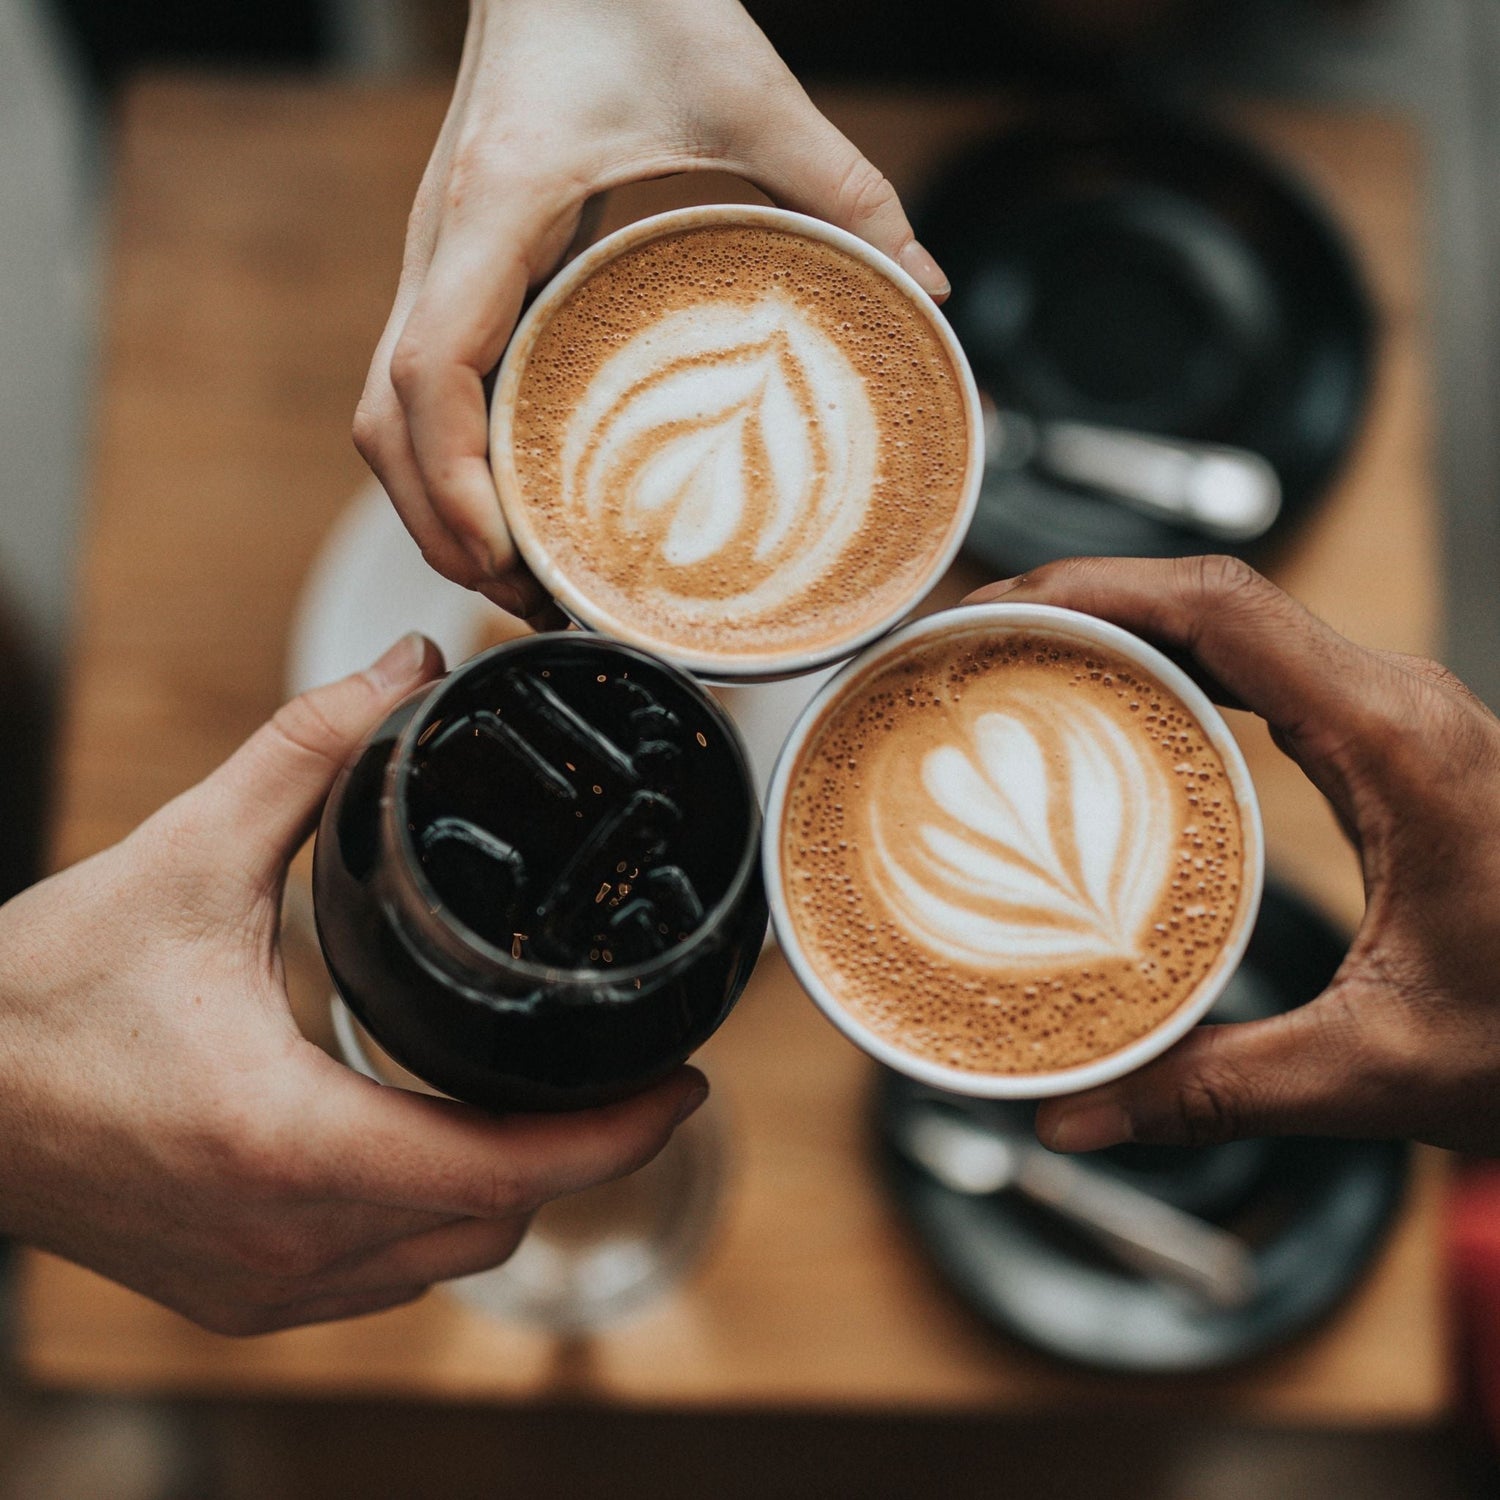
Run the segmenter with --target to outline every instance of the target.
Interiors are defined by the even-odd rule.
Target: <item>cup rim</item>
[[[604,237],[567,264],[544,288],[519,321],[498,369],[490,410],[490,465],[505,520],[521,557],[564,611],[580,626],[639,647],[710,680],[735,683],[775,680],[809,673],[852,656],[905,620],[945,575],[959,551],[976,510],[984,469],[984,427],[977,382],[957,336],[929,294],[898,263],[851,233],[817,218],[776,207],[748,204],[712,204],[673,209],[632,222]],[[691,228],[719,225],[768,225],[837,247],[894,283],[921,312],[946,352],[957,377],[968,426],[968,459],[961,495],[945,538],[908,599],[836,643],[809,649],[745,655],[699,650],[641,633],[596,604],[552,565],[519,498],[512,438],[512,414],[516,393],[535,339],[551,312],[603,264],[638,244]]]
[[[636,646],[614,640],[562,631],[537,633],[504,641],[465,660],[425,690],[395,742],[384,773],[380,812],[381,839],[394,856],[387,868],[415,893],[430,923],[429,935],[455,949],[465,960],[543,985],[592,991],[604,986],[623,992],[629,983],[681,967],[722,931],[758,875],[763,816],[748,755],[737,727],[719,702],[695,678]],[[433,886],[415,850],[407,818],[407,801],[414,752],[425,728],[446,697],[464,679],[488,669],[497,659],[546,646],[566,650],[589,649],[619,655],[668,674],[705,712],[723,736],[748,808],[744,844],[726,889],[689,935],[648,960],[606,969],[549,965],[518,957],[490,942],[452,911]],[[450,978],[449,987],[470,991],[490,1004],[506,1004],[475,986],[459,986]]]
[[[973,1097],[996,1099],[1034,1099],[1074,1093],[1116,1080],[1154,1059],[1183,1037],[1211,1009],[1241,962],[1254,927],[1264,887],[1264,836],[1259,803],[1244,756],[1225,719],[1196,682],[1157,648],[1121,627],[1093,615],[1056,606],[997,601],[948,609],[908,624],[860,654],[824,686],[799,715],[778,756],[766,798],[762,835],[762,863],[773,930],[795,978],[819,1009],[850,1041],[885,1065],[932,1088]],[[1042,1073],[1010,1074],[978,1073],[933,1063],[893,1045],[844,1009],[818,975],[802,947],[782,890],[781,839],[789,782],[805,745],[830,705],[853,688],[861,678],[917,642],[952,632],[986,631],[998,635],[1026,632],[1095,644],[1115,651],[1162,682],[1200,723],[1225,766],[1241,817],[1244,858],[1238,925],[1211,968],[1187,1000],[1151,1030],[1117,1050],[1087,1062]]]

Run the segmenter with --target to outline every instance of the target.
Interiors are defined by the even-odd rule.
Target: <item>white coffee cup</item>
[[[976,505],[984,464],[984,434],[978,393],[966,356],[941,312],[913,278],[886,256],[852,234],[818,220],[780,209],[745,205],[716,205],[675,210],[633,223],[606,237],[568,264],[543,290],[520,321],[500,367],[492,401],[490,438],[491,462],[503,510],[519,552],[538,579],[575,623],[649,650],[712,680],[728,683],[776,680],[813,671],[848,657],[904,620],[948,570],[967,532]],[[698,647],[639,629],[622,607],[608,608],[556,564],[522,494],[515,451],[515,405],[526,365],[538,337],[561,304],[585,281],[619,255],[654,239],[692,229],[717,226],[781,229],[834,247],[862,263],[899,289],[927,322],[952,364],[965,417],[967,458],[959,501],[943,536],[914,587],[879,618],[806,651],[778,651],[761,655]]]
[[[1264,840],[1258,800],[1243,756],[1225,720],[1199,686],[1162,652],[1116,625],[1083,613],[1049,606],[997,602],[945,611],[906,625],[860,654],[824,686],[798,719],[778,759],[769,790],[763,834],[763,867],[774,931],[791,968],[808,995],[845,1036],[880,1062],[930,1087],[975,1097],[1002,1099],[1040,1098],[1072,1093],[1107,1083],[1139,1068],[1171,1047],[1208,1013],[1239,966],[1254,926],[1264,882]],[[1224,765],[1238,814],[1243,848],[1239,906],[1233,927],[1213,963],[1188,997],[1151,1030],[1117,1050],[1077,1065],[1047,1072],[983,1073],[943,1065],[900,1048],[870,1028],[841,1004],[801,944],[785,894],[782,844],[791,780],[805,746],[833,707],[864,682],[872,671],[917,644],[978,627],[988,640],[1016,634],[1055,637],[1071,644],[1104,648],[1137,667],[1175,695],[1200,726]]]

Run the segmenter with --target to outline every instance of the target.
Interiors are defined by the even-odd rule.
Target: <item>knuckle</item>
[[[865,224],[889,207],[895,196],[894,189],[877,167],[856,152],[844,168],[835,197],[847,222],[854,224]]]
[[[1271,586],[1263,576],[1240,558],[1225,554],[1210,554],[1187,560],[1191,588],[1203,603],[1221,607],[1228,603],[1250,598],[1262,597]]]
[[[355,449],[372,469],[377,469],[383,454],[386,423],[376,409],[372,398],[363,396],[356,408],[352,422],[351,435]]]
[[[1194,1146],[1217,1144],[1237,1138],[1240,1133],[1240,1111],[1237,1102],[1237,1078],[1221,1069],[1209,1069],[1180,1084],[1174,1104],[1175,1137],[1183,1144]]]
[[[334,722],[320,701],[318,691],[293,698],[276,711],[269,724],[271,734],[285,749],[339,766],[343,763],[347,737]]]
[[[487,517],[481,518],[473,508],[480,494],[489,502],[495,495],[494,482],[487,465],[478,454],[445,445],[441,451],[426,455],[419,460],[424,488],[444,522],[452,531],[480,533]],[[481,468],[484,476],[482,486],[476,488],[475,481]]]
[[[1368,779],[1391,790],[1400,789],[1426,799],[1424,793],[1437,790],[1436,779],[1440,772],[1452,770],[1447,751],[1451,751],[1449,726],[1442,722],[1442,712],[1416,715],[1390,704],[1365,726],[1352,748],[1352,755]]]
[[[461,465],[450,459],[429,464],[422,471],[423,484],[430,502],[449,538],[456,546],[479,541],[483,535],[483,524],[472,512]]]
[[[422,472],[423,486],[436,520],[419,540],[419,547],[431,566],[469,588],[503,571],[500,545],[494,533],[496,522],[492,517],[476,513],[476,499],[460,470],[452,465],[436,465]]]
[[[482,580],[479,569],[472,559],[455,544],[428,539],[418,543],[420,553],[426,565],[436,572],[464,588],[475,588]]]
[[[422,338],[408,328],[396,342],[390,357],[389,373],[392,386],[403,403],[408,403],[425,382],[433,363],[429,348]]]
[[[1383,690],[1371,694],[1360,710],[1349,756],[1367,781],[1435,816],[1444,805],[1452,805],[1462,818],[1469,773],[1490,774],[1500,752],[1494,721],[1453,674],[1435,662],[1409,658],[1407,663],[1388,663]]]

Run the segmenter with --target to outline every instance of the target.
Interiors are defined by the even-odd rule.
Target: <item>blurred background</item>
[[[340,1402],[239,1405],[192,1399],[61,1396],[32,1389],[13,1372],[0,1378],[0,1499],[368,1493],[586,1495],[608,1473],[614,1494],[912,1494],[921,1473],[930,1492],[1189,1497],[1462,1497],[1500,1493],[1484,1439],[1458,1410],[1440,1425],[1328,1433],[1185,1418],[973,1419],[718,1416],[681,1429],[669,1416],[379,1407]],[[803,81],[918,91],[1080,89],[1174,106],[1239,97],[1393,115],[1410,123],[1421,146],[1427,330],[1436,400],[1432,461],[1440,504],[1445,659],[1494,707],[1500,699],[1500,8],[1491,0],[939,0],[759,0],[749,6]],[[121,106],[136,78],[165,71],[392,82],[441,79],[452,69],[465,19],[461,0],[244,0],[232,6],[165,0],[0,0],[0,689],[9,710],[0,722],[0,888],[9,893],[36,876],[45,857],[53,727],[66,690],[76,614],[72,564],[89,488],[101,308],[110,291],[110,200]],[[651,1455],[672,1455],[670,1488]]]

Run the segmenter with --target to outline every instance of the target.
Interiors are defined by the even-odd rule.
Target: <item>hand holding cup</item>
[[[475,0],[452,102],[413,205],[396,300],[374,356],[354,424],[355,440],[433,568],[523,617],[543,609],[545,594],[520,564],[499,510],[487,460],[485,380],[499,361],[529,289],[546,279],[579,236],[589,199],[624,183],[698,169],[728,171],[756,185],[776,203],[844,227],[895,260],[934,298],[947,295],[947,280],[913,234],[890,183],[818,111],[736,0]]]
[[[1213,557],[1178,560],[1074,559],[980,590],[972,600],[1051,604],[1086,610],[1145,636],[1185,662],[1220,702],[1254,711],[1329,801],[1359,853],[1366,891],[1366,912],[1347,958],[1327,990],[1307,1006],[1267,1021],[1198,1028],[1158,1061],[1101,1089],[1046,1103],[1038,1113],[1038,1134],[1056,1150],[1092,1150],[1121,1142],[1210,1143],[1247,1136],[1307,1133],[1351,1137],[1409,1137],[1452,1148],[1490,1153],[1500,1150],[1499,1061],[1493,980],[1500,954],[1500,723],[1448,670],[1427,659],[1361,647],[1340,635],[1240,561]]]
[[[168,804],[121,843],[39,884],[0,909],[0,1231],[86,1265],[222,1333],[248,1334],[361,1314],[412,1300],[434,1282],[476,1272],[508,1258],[543,1201],[628,1173],[654,1156],[706,1091],[700,1074],[683,1068],[628,1102],[562,1117],[500,1116],[370,1083],[301,1038],[291,1017],[277,938],[285,866],[306,837],[338,769],[368,730],[441,669],[435,648],[410,636],[372,668],[293,700],[212,775]]]
[[[827,1017],[866,1052],[934,1089],[992,1099],[1046,1098],[1118,1079],[1166,1050],[1212,1007],[1243,955],[1261,895],[1262,855],[1257,800],[1241,755],[1224,721],[1195,684],[1161,653],[1121,628],[1074,610],[1004,602],[935,614],[902,628],[857,658],[812,701],[790,736],[771,781],[764,854],[772,912],[787,961]]]

